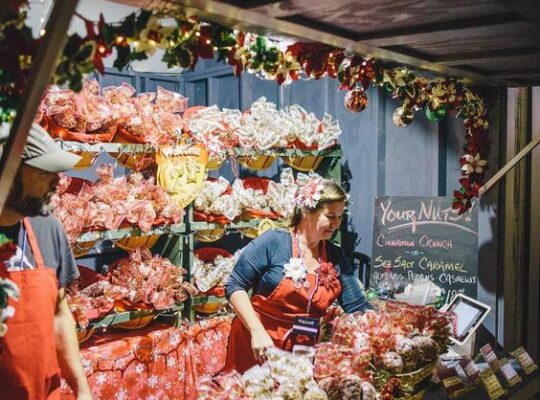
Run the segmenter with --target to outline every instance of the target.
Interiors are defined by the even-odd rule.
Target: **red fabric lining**
[[[154,323],[145,329],[131,332],[112,331],[104,335],[96,334],[81,346],[81,356],[94,398],[104,400],[118,398],[122,395],[127,399],[146,399],[150,398],[188,400],[197,399],[197,380],[202,377],[217,374],[223,367],[226,354],[227,339],[230,331],[230,318],[212,318],[185,328],[176,328]],[[65,382],[62,382],[62,400],[74,400],[73,394]]]
[[[112,140],[115,135],[117,130],[116,124],[107,131],[100,131],[99,133],[85,132],[87,133],[77,132],[73,132],[66,129],[57,124],[52,117],[47,116],[43,118],[47,118],[48,130],[49,134],[54,138],[62,138],[63,140],[80,142],[87,143],[108,142],[112,141]]]
[[[122,142],[133,143],[143,144],[147,143],[146,137],[143,135],[135,135],[126,130],[123,126],[119,125],[114,140],[116,142],[124,143]]]

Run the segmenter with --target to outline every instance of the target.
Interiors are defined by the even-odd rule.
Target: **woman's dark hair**
[[[321,193],[321,197],[317,204],[314,208],[303,208],[296,206],[294,210],[293,214],[290,219],[289,226],[292,227],[296,227],[301,221],[303,217],[303,211],[314,212],[323,208],[330,203],[336,202],[347,201],[347,194],[343,188],[337,183],[333,181],[328,179],[323,179],[323,189]]]

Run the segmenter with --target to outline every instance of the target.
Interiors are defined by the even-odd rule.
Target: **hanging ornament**
[[[354,88],[347,93],[344,100],[344,104],[348,111],[353,112],[361,112],[367,107],[368,103],[368,99],[363,89],[359,88]]]
[[[414,116],[414,114],[412,110],[403,106],[401,106],[396,109],[393,114],[393,121],[396,126],[401,127],[405,127],[409,125],[413,120]]]
[[[430,107],[426,107],[426,111],[425,111],[427,119],[433,122],[436,122],[440,120],[445,117],[447,112],[445,107],[439,107],[435,109],[433,109]]]

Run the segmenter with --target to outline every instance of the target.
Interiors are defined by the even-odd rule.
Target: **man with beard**
[[[12,279],[18,286],[20,291],[19,301],[12,304],[15,309],[14,316],[7,320],[8,332],[0,340],[0,399],[58,399],[60,390],[60,376],[64,377],[79,400],[92,399],[88,384],[82,367],[74,321],[66,300],[64,286],[80,276],[65,233],[59,222],[50,212],[49,203],[59,181],[59,173],[74,167],[80,158],[59,148],[46,131],[36,124],[32,124],[22,156],[22,162],[14,180],[4,208],[0,216],[0,231],[17,244],[17,253],[0,267],[0,278]]]

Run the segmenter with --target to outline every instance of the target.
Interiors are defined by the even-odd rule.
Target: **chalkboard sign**
[[[476,299],[478,276],[477,272],[478,256],[478,212],[476,202],[466,214],[458,215],[452,209],[452,199],[447,197],[406,197],[382,196],[375,199],[375,212],[371,276],[369,285],[376,287],[381,278],[386,266],[391,266],[392,273],[411,281],[417,279],[428,279],[444,290],[447,302],[460,292]]]

